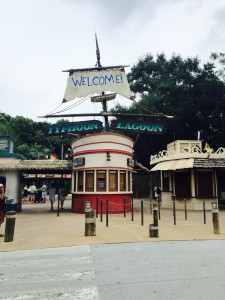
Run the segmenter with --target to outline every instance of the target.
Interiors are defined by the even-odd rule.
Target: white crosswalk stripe
[[[1,266],[0,277],[0,299],[11,300],[28,300],[51,299],[99,299],[97,287],[95,283],[95,273],[92,264],[92,258],[90,252],[90,246],[78,246],[74,247],[49,249],[44,249],[9,252],[0,253]]]

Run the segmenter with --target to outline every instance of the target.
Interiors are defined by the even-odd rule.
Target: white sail
[[[81,71],[75,72],[69,76],[67,81],[67,85],[64,97],[63,102],[65,102],[90,95],[95,93],[100,94],[103,92],[116,92],[121,95],[131,100],[132,96],[131,91],[128,83],[125,71],[120,69],[105,69],[97,71]]]

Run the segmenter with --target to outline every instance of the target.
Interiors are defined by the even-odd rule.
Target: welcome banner
[[[83,71],[75,72],[69,76],[67,81],[67,85],[64,97],[63,102],[67,102],[76,98],[86,97],[87,96],[95,93],[100,94],[103,92],[116,92],[121,95],[129,99],[132,97],[129,85],[127,79],[125,71],[118,69],[108,69],[110,70],[92,71]]]

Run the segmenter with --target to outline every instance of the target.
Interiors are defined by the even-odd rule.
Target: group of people
[[[64,202],[68,193],[66,187],[62,184],[60,185],[58,189],[57,188],[55,184],[53,183],[48,187],[46,183],[44,183],[38,190],[34,182],[30,185],[30,187],[27,185],[24,186],[22,202],[24,203],[28,200],[32,203],[36,202],[41,203],[45,203],[49,198],[51,205],[51,210],[53,210],[53,205],[55,201],[56,194],[58,194],[58,201],[59,199],[61,205],[61,209],[63,209]]]

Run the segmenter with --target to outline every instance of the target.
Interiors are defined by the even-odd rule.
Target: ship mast
[[[106,96],[104,92],[102,92],[102,103],[103,113],[107,113],[104,115],[105,125],[105,129],[106,131],[110,131],[108,119],[107,112],[107,103]],[[98,68],[101,68],[102,67],[100,59],[100,50],[98,44],[97,35],[95,32],[96,48],[97,65]]]

